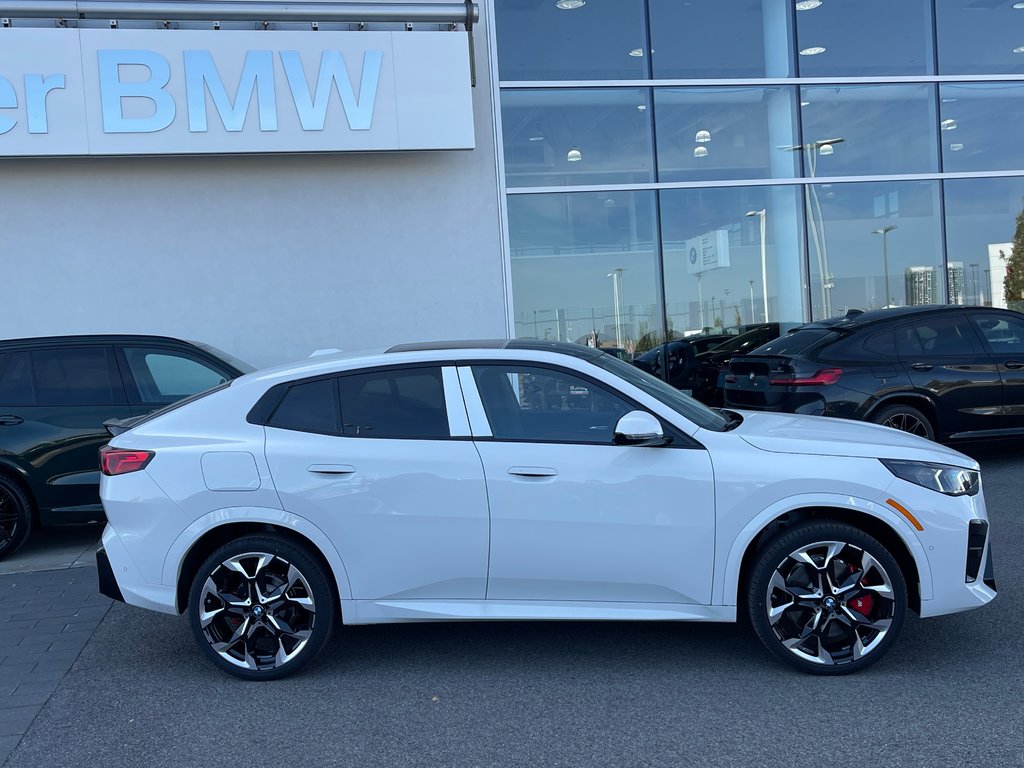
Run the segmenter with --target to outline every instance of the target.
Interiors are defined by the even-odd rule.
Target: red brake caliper
[[[865,616],[869,616],[873,607],[874,599],[871,595],[863,595],[850,601],[848,604],[852,609]]]

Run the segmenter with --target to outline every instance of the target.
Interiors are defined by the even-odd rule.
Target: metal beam
[[[297,2],[266,2],[239,0],[212,2],[205,0],[0,0],[0,18],[61,18],[137,20],[295,21],[304,22],[402,22],[471,24],[479,20],[479,9],[476,3],[452,2],[417,3]],[[467,18],[467,8],[471,9],[472,18]]]

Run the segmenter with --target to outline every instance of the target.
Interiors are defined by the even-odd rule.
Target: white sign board
[[[689,274],[701,274],[716,269],[730,266],[728,230],[721,229],[711,231],[700,236],[684,241],[684,252],[687,262],[687,270]]]
[[[453,32],[280,32],[0,28],[0,157],[31,156],[207,154],[469,149],[475,147],[468,47],[465,35]]]

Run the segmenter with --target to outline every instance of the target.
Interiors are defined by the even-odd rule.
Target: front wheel
[[[197,641],[210,660],[222,670],[244,679],[257,680],[276,679],[293,673],[310,661],[322,648],[330,635],[335,615],[335,600],[326,569],[303,548],[276,534],[268,533],[241,537],[220,547],[200,567],[192,583],[188,608],[190,623]]]
[[[903,624],[907,609],[907,590],[901,570],[889,551],[879,542],[856,527],[825,521],[801,524],[785,530],[757,557],[749,586],[748,605],[754,630],[770,652],[786,663],[808,673],[823,675],[849,674],[861,670],[881,658],[893,644]]]
[[[14,553],[27,539],[32,529],[33,517],[32,505],[26,495],[18,485],[4,477],[0,475],[0,559]]]

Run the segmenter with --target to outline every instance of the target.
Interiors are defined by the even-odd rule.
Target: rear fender
[[[324,532],[308,520],[283,510],[258,507],[231,507],[211,512],[197,519],[178,536],[167,552],[162,571],[162,584],[172,586],[177,584],[186,554],[197,541],[209,532],[221,526],[233,523],[264,523],[292,531],[303,536],[318,548],[334,574],[340,598],[344,600],[351,599],[352,594],[346,569],[336,548]]]

